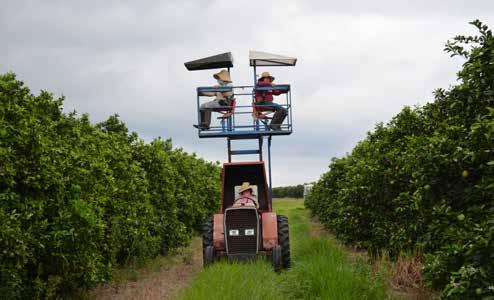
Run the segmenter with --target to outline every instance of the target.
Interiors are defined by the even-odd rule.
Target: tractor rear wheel
[[[278,237],[278,242],[281,249],[281,260],[282,268],[286,269],[291,267],[291,262],[290,253],[289,230],[288,217],[283,215],[277,215]]]
[[[202,247],[203,245],[203,267],[205,267],[211,264],[214,260],[213,234],[213,220],[212,218],[208,220],[208,221],[204,223],[203,228]]]

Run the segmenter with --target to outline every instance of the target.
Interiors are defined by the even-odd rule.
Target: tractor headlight
[[[244,233],[246,237],[247,236],[253,236],[254,234],[254,229],[245,229]]]
[[[235,229],[231,229],[230,231],[229,229],[229,235],[232,236],[238,236],[239,234],[239,230]]]

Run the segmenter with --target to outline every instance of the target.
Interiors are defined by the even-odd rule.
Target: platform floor
[[[284,129],[285,130],[263,130],[241,131],[213,131],[203,130],[199,132],[199,138],[223,138],[227,137],[233,139],[251,139],[258,138],[264,136],[273,136],[290,135],[292,132],[292,130],[288,130]]]

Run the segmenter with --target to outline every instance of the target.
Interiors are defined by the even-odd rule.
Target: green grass
[[[290,224],[290,235],[293,267],[289,270],[278,274],[273,271],[269,261],[261,259],[248,263],[237,263],[221,262],[201,271],[190,287],[184,290],[181,295],[181,299],[233,299],[238,300],[247,299],[388,299],[383,279],[372,275],[368,264],[361,261],[351,263],[336,241],[326,234],[312,237],[310,232],[312,225],[308,219],[307,211],[303,208],[303,201],[298,199],[284,199],[275,201],[274,205],[276,213],[288,215]]]

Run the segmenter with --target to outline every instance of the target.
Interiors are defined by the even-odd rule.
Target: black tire
[[[290,251],[289,232],[289,228],[288,217],[281,215],[277,215],[278,237],[278,242],[281,249],[281,253],[282,269],[286,269],[290,268],[291,264]]]
[[[203,265],[204,267],[210,264],[214,261],[213,235],[213,219],[211,218],[206,222],[204,223],[203,228],[203,236],[202,240],[203,252]]]
[[[206,267],[210,265],[214,262],[214,250],[213,246],[208,246],[205,250],[203,258],[203,267]]]
[[[275,271],[277,272],[281,271],[282,267],[281,247],[278,245],[277,245],[273,247],[271,253],[272,264]]]

